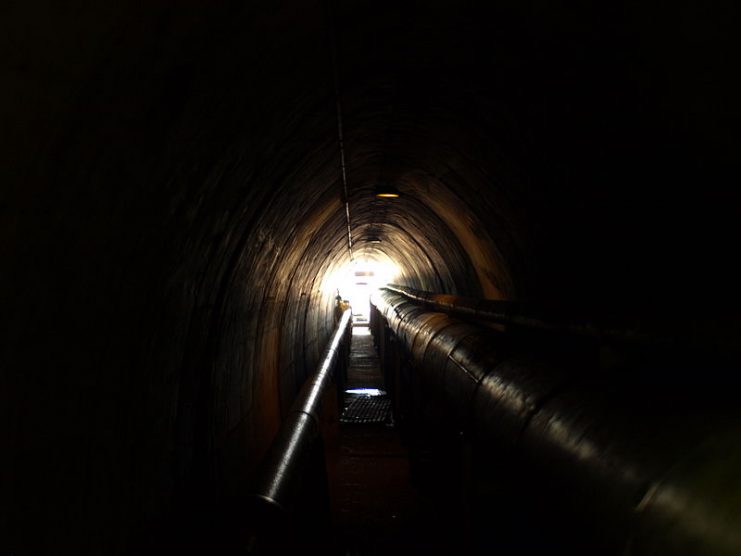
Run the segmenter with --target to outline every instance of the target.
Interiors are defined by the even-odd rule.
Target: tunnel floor
[[[341,422],[338,445],[328,454],[334,540],[338,553],[349,555],[397,554],[439,549],[441,544],[450,544],[455,539],[448,539],[445,526],[435,504],[433,491],[428,484],[421,484],[400,430],[394,424],[389,414],[380,420],[371,412],[370,422]],[[373,340],[366,326],[355,326],[353,330],[352,345],[348,370],[348,390],[384,388],[379,359],[373,345]],[[343,414],[346,418],[348,405],[358,401],[359,395],[346,393]],[[385,399],[381,394],[376,400]]]

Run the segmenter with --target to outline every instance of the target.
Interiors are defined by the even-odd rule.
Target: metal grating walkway
[[[384,390],[384,383],[379,361],[367,326],[356,326],[353,330],[347,385],[340,419],[339,440],[334,457],[330,458],[330,487],[332,495],[333,531],[336,545],[342,549],[337,552],[350,556],[368,556],[396,554],[412,554],[418,545],[416,533],[423,521],[417,495],[410,480],[410,464],[407,450],[392,419],[391,401]]]
[[[360,424],[383,423],[391,424],[391,403],[386,395],[350,395],[346,394],[345,405],[340,420],[341,423],[350,424],[355,423]]]
[[[392,426],[391,405],[390,400],[383,389],[383,380],[380,368],[380,363],[368,327],[355,326],[353,330],[352,344],[348,372],[348,390],[345,394],[340,422],[344,424],[365,424],[384,423]]]

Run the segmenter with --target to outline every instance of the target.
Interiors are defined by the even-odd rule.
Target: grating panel
[[[340,419],[341,423],[365,424],[376,423],[391,423],[391,403],[389,397],[383,396],[352,395],[346,397],[345,406]]]

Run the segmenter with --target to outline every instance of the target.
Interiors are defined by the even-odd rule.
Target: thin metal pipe
[[[400,285],[390,284],[385,289],[430,309],[465,319],[493,322],[505,326],[578,336],[620,344],[690,347],[717,352],[739,354],[741,346],[734,336],[725,333],[713,322],[693,323],[687,320],[679,322],[667,317],[644,322],[631,322],[624,319],[606,319],[598,320],[575,311],[569,306],[558,310],[537,308],[527,304],[509,301],[480,299],[424,291]]]
[[[347,176],[343,131],[342,114],[341,106],[339,96],[337,99],[338,140],[339,144],[343,190],[343,195],[347,233],[348,249],[351,262],[354,261],[352,232],[351,225],[349,199],[348,193]]]
[[[425,305],[434,310],[461,317],[494,322],[502,325],[523,327],[590,337],[627,341],[647,342],[650,338],[636,329],[618,329],[596,324],[584,318],[569,318],[563,315],[556,316],[543,311],[537,311],[522,304],[508,301],[479,299],[424,291],[398,285],[387,285],[386,289],[401,295],[408,299]]]
[[[329,13],[330,25],[330,37],[332,56],[332,62],[334,89],[336,105],[336,112],[340,161],[341,178],[343,190],[343,199],[347,232],[348,249],[351,262],[354,260],[353,249],[353,242],[351,224],[348,188],[347,170],[344,140],[344,129],[341,100],[337,42],[333,14]]]
[[[305,382],[298,396],[287,415],[261,466],[253,493],[256,498],[283,511],[288,511],[302,469],[302,464],[310,448],[319,435],[319,410],[323,394],[329,382],[338,356],[340,345],[347,331],[352,311],[348,308],[343,313],[330,341],[326,347],[317,370],[313,376]]]

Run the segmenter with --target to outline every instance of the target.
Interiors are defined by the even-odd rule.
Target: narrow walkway
[[[378,355],[373,344],[373,338],[368,327],[355,325],[353,328],[350,361],[348,372],[348,389],[372,388],[381,389],[384,387]]]
[[[357,326],[353,327],[352,347],[349,360],[347,389],[344,396],[341,418],[341,423],[350,424],[364,424],[377,423],[393,426],[390,401],[383,390],[385,386],[380,367],[379,359],[373,344],[373,338],[367,326]]]
[[[410,481],[410,467],[408,454],[392,421],[388,401],[383,391],[384,386],[379,361],[367,326],[356,326],[353,330],[352,346],[348,374],[348,390],[357,393],[346,393],[340,428],[340,438],[335,470],[331,479],[333,523],[337,546],[341,554],[358,555],[413,553],[413,535],[409,534],[417,528],[413,522],[417,517],[417,498]]]

